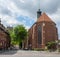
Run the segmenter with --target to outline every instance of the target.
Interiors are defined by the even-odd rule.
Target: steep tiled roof
[[[41,15],[37,20],[37,22],[43,22],[43,21],[47,22],[51,22],[55,23],[45,14],[47,13],[45,13],[41,14]]]
[[[0,23],[0,30],[1,30],[5,33],[9,34],[5,27],[4,28],[3,24]]]

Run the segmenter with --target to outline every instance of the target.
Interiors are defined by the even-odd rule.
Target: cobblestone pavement
[[[0,51],[0,57],[60,57],[60,53],[56,52],[52,52],[40,51],[27,51],[19,50],[16,50],[12,51],[6,51],[1,53]]]

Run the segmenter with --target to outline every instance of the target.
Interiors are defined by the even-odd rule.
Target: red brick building
[[[25,42],[27,42],[26,47],[34,49],[35,48],[45,48],[46,44],[51,41],[55,41],[58,40],[58,35],[57,28],[55,22],[52,21],[46,14],[47,13],[41,13],[40,9],[37,13],[37,18],[38,16],[37,20],[28,31],[28,36],[27,40],[29,40]]]
[[[0,49],[8,49],[9,46],[10,48],[10,37],[8,31],[6,29],[3,25],[3,23],[2,25],[0,20]]]

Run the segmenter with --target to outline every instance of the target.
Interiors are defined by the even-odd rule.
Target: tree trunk
[[[24,41],[22,39],[22,49],[24,49]]]

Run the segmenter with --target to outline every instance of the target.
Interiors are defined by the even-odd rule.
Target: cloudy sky
[[[36,13],[39,8],[40,8],[42,12],[46,12],[49,17],[50,15],[50,17],[57,25],[56,26],[58,27],[58,31],[59,37],[60,39],[60,24],[59,26],[60,22],[60,0],[0,0],[0,17],[2,21],[2,25],[3,24],[6,26],[13,26],[19,24],[24,24],[22,25],[26,26],[27,29],[31,27],[32,25],[37,19]]]

